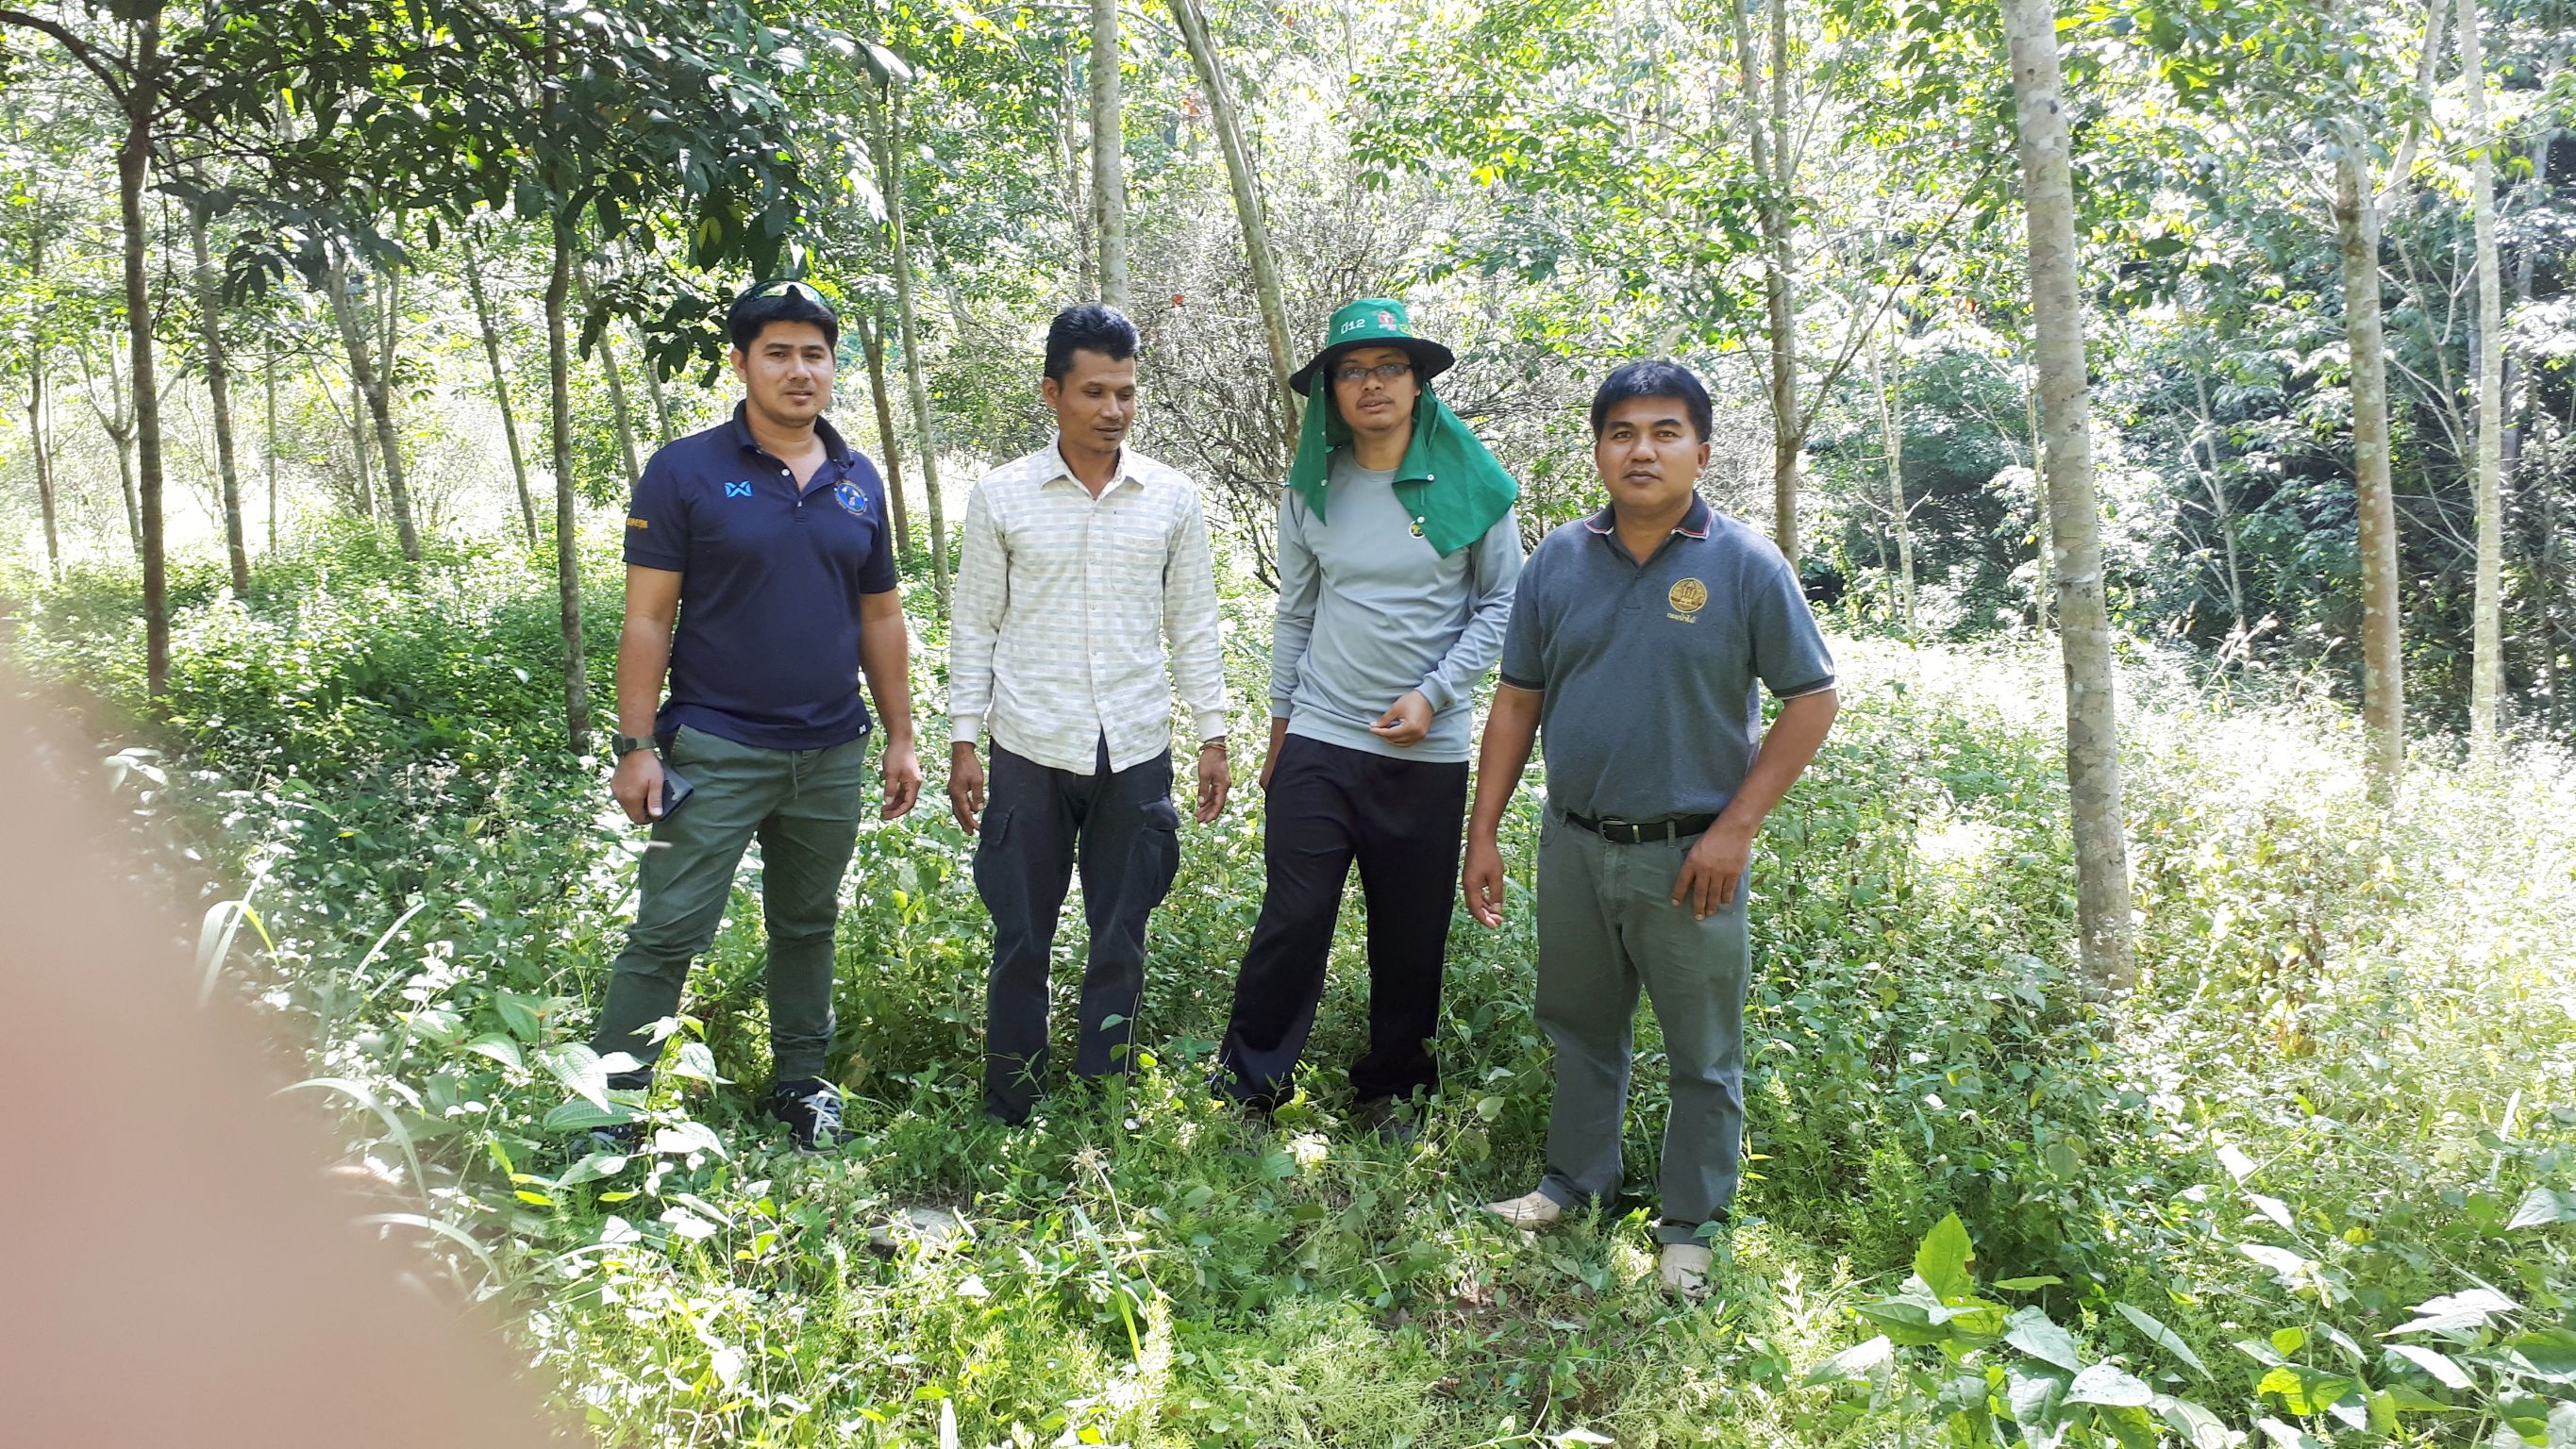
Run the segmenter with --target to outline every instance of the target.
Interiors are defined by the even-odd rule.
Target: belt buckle
[[[1605,816],[1599,822],[1599,832],[1605,840],[1615,840],[1614,831],[1627,833],[1628,839],[1620,843],[1637,843],[1637,827],[1635,823],[1622,818]]]

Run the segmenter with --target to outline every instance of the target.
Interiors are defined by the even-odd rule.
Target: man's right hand
[[[1505,894],[1505,874],[1497,843],[1492,837],[1474,837],[1472,833],[1466,847],[1462,877],[1462,891],[1468,910],[1478,923],[1488,928],[1498,927],[1502,923]]]
[[[973,742],[953,742],[947,792],[955,819],[963,830],[971,836],[979,830],[978,818],[986,804],[986,775]]]
[[[632,750],[618,761],[612,779],[612,795],[634,824],[650,824],[663,815],[665,780],[662,762],[657,751],[651,748]]]

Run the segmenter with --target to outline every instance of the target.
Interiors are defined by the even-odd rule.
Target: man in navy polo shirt
[[[1659,1243],[1664,1284],[1691,1297],[1702,1294],[1740,1176],[1742,1015],[1750,968],[1745,880],[1757,830],[1815,756],[1836,714],[1834,665],[1789,564],[1759,532],[1713,511],[1694,488],[1710,457],[1711,404],[1700,382],[1680,364],[1659,360],[1626,364],[1606,378],[1591,405],[1595,464],[1610,499],[1601,513],[1557,527],[1531,555],[1519,579],[1480,759],[1461,887],[1472,915],[1488,928],[1499,924],[1505,895],[1497,827],[1542,727],[1548,794],[1537,868],[1537,1019],[1556,1049],[1555,1084],[1543,1179],[1531,1193],[1490,1206],[1513,1225],[1535,1231],[1618,1191],[1632,1024],[1641,984],[1661,1027],[1670,1074],[1670,1113],[1661,1155]],[[1767,733],[1761,723],[1761,689],[1784,701]]]
[[[908,687],[908,644],[880,475],[823,417],[834,379],[838,318],[809,284],[778,281],[746,292],[729,312],[732,366],[747,394],[729,421],[658,449],[637,481],[626,529],[627,600],[617,662],[618,760],[611,791],[632,821],[653,824],[634,928],[615,965],[592,1046],[651,1063],[662,1049],[657,1024],[677,1014],[690,961],[713,941],[744,849],[760,840],[774,1081],[768,1106],[803,1148],[834,1145],[840,1136],[841,1103],[824,1070],[833,1031],[834,924],[862,810],[870,715],[857,687],[862,673],[886,724],[881,816],[908,813],[921,786]],[[666,812],[666,761],[695,791]],[[650,1067],[611,1078],[619,1088],[648,1085]]]

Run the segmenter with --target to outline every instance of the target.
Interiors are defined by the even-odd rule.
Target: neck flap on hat
[[[1393,480],[1397,495],[1417,521],[1421,535],[1443,557],[1478,540],[1513,507],[1520,491],[1516,480],[1427,385],[1417,395],[1410,441]],[[1331,400],[1329,379],[1320,368],[1312,380],[1289,482],[1320,522],[1326,522],[1331,454],[1352,442],[1352,432]]]

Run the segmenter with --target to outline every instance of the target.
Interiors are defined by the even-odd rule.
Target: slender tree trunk
[[[2497,741],[2502,688],[2501,625],[2501,492],[2502,362],[2501,285],[2495,227],[2493,152],[2499,141],[2489,124],[2478,0],[2458,0],[2458,27],[2464,86],[2468,100],[2471,159],[2471,197],[2477,271],[2477,402],[2475,492],[2477,546],[2473,603],[2473,659],[2470,730],[2473,757],[2491,757]]]
[[[193,205],[188,208],[191,247],[196,273],[201,332],[218,465],[218,482],[232,586],[236,596],[247,597],[251,585],[231,411],[227,360],[220,323],[222,296],[221,278],[211,259],[205,208]]]
[[[1287,384],[1295,364],[1282,290],[1257,185],[1254,161],[1235,107],[1233,93],[1198,0],[1169,0],[1206,95],[1226,165],[1276,379],[1284,437],[1292,451],[1301,413],[1300,401]]]
[[[674,425],[657,363],[639,325],[638,332],[638,352],[641,374],[645,382],[648,399],[655,421],[655,448],[668,444],[675,436]]]
[[[38,488],[50,578],[60,579],[61,566],[56,503],[48,429],[47,362],[42,304],[32,307],[29,319],[29,387],[28,422],[35,477]],[[30,280],[42,280],[44,264],[43,235],[39,231],[30,238]]]
[[[266,533],[266,554],[275,555],[279,540],[278,517],[280,498],[277,447],[277,351],[275,338],[272,334],[266,339],[263,375],[265,398],[265,435],[264,458],[267,494]]]
[[[1772,8],[1774,72],[1767,106],[1750,24],[1751,0],[1730,4],[1746,133],[1753,165],[1763,190],[1758,216],[1765,243],[1766,332],[1770,356],[1769,400],[1773,418],[1775,543],[1793,567],[1799,560],[1798,469],[1802,440],[1798,423],[1794,282],[1787,151],[1781,142],[1786,126],[1785,15],[1776,0]]]
[[[1897,613],[1902,627],[1910,634],[1916,623],[1916,594],[1910,535],[1910,521],[1903,481],[1903,435],[1888,374],[1896,364],[1896,350],[1891,336],[1887,364],[1883,366],[1876,350],[1871,352],[1871,372],[1877,398],[1884,443],[1891,524],[1897,552]]]
[[[2035,364],[2023,390],[2032,469],[2038,543],[2036,607],[2039,627],[2045,632],[2054,628],[2055,571],[2053,537],[2048,494],[2045,482],[2036,370]]]
[[[359,514],[372,523],[380,520],[374,491],[375,443],[368,432],[363,391],[352,378],[346,419],[356,465],[355,492]]]
[[[916,331],[913,275],[903,205],[903,179],[900,156],[902,128],[901,93],[889,88],[883,106],[876,113],[880,186],[885,197],[895,270],[897,311],[928,513],[936,599],[943,617],[950,607],[950,582],[943,504],[938,484],[936,434]]]
[[[411,510],[398,433],[391,412],[388,390],[349,288],[345,264],[335,259],[327,278],[330,299],[348,357],[354,387],[373,426],[375,440],[382,461],[385,496],[395,522],[399,544],[406,559],[420,558],[419,541]],[[390,367],[390,356],[381,360]]]
[[[561,635],[565,651],[564,678],[568,739],[576,753],[588,748],[590,708],[583,629],[577,503],[573,466],[570,360],[567,316],[575,241],[574,220],[559,201],[552,225],[551,262],[545,297],[551,412],[551,445],[556,507],[555,531]]]
[[[1088,160],[1088,96],[1082,72],[1083,58],[1070,44],[1063,57],[1062,102],[1059,128],[1066,170],[1065,213],[1072,219],[1073,247],[1077,260],[1077,296],[1086,297],[1098,296],[1098,246],[1085,176]]]
[[[1091,134],[1093,158],[1094,223],[1100,247],[1100,300],[1123,311],[1129,305],[1129,263],[1123,159],[1123,124],[1121,116],[1121,51],[1117,0],[1091,0]],[[924,451],[926,466],[929,451],[925,433]]]
[[[2384,807],[2395,803],[2402,778],[2405,747],[2399,565],[2393,497],[2385,347],[2379,279],[2379,225],[2376,195],[2366,174],[2356,127],[2343,136],[2337,152],[2335,209],[2344,289],[2344,319],[2349,349],[2363,614],[2362,645],[2366,780],[2371,799]]]
[[[2096,987],[2117,991],[2135,984],[2130,938],[2131,893],[2122,816],[2114,662],[2105,596],[2090,443],[2084,326],[2078,289],[2068,121],[2063,107],[2053,0],[2003,0],[2028,217],[2029,264],[2046,448],[2045,471],[2056,544],[2056,590],[2067,685],[2068,766],[2077,866],[2082,965]]]
[[[159,108],[163,76],[160,4],[152,0],[134,11],[135,61],[125,100],[126,132],[118,152],[124,280],[139,462],[137,509],[142,558],[148,696],[158,699],[168,690],[170,641],[163,508],[164,466],[153,308],[149,282],[144,194],[153,144],[152,119]]]
[[[884,370],[884,310],[880,301],[859,321],[858,329],[868,369],[880,445],[884,460],[890,512],[899,557],[909,557],[912,545],[902,478],[899,443],[893,421],[891,401]]]
[[[144,553],[139,491],[134,458],[136,435],[133,409],[129,406],[124,377],[118,370],[116,356],[111,349],[105,354],[110,407],[101,409],[96,398],[96,379],[88,346],[77,345],[75,351],[82,367],[85,399],[112,443],[119,470],[121,496],[129,532],[129,541],[139,565]]]
[[[2196,466],[2201,473],[2222,547],[2223,580],[2229,607],[2232,640],[2247,639],[2242,584],[2232,508],[2222,472],[2214,415],[2204,370],[2195,365],[2194,376],[2198,406],[2195,417],[2199,427],[2192,448]]]
[[[504,367],[500,341],[471,236],[460,236],[465,272],[492,381],[493,393],[500,415],[529,547],[533,550],[540,540],[528,469],[518,430]]]
[[[607,381],[616,433],[627,485],[631,487],[640,476],[641,468],[637,443],[622,377],[614,349],[612,324],[602,326],[598,339],[600,361]]]

